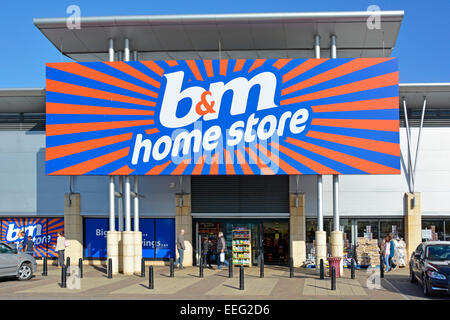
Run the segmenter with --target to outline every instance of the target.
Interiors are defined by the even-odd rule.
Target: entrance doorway
[[[264,259],[265,263],[270,264],[286,265],[289,261],[289,237],[288,222],[280,222],[266,222],[262,223],[263,229],[264,253]]]
[[[234,253],[233,259],[235,259],[237,249],[235,239],[237,234],[242,232],[242,230],[248,230],[249,238],[250,250],[248,250],[248,257],[250,266],[255,266],[259,265],[260,254],[264,254],[264,260],[265,264],[286,265],[289,261],[289,226],[288,219],[272,220],[220,219],[222,220],[212,219],[199,219],[194,221],[196,233],[194,239],[194,247],[197,250],[196,259],[197,265],[203,253],[202,247],[205,241],[211,240],[213,246],[211,256],[211,260],[213,264],[217,263],[218,256],[216,252],[218,233],[223,232],[226,240],[227,250],[226,259],[230,259]]]

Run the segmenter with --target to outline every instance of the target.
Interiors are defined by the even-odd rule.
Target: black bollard
[[[384,278],[384,262],[383,255],[380,255],[380,278]]]
[[[107,273],[107,277],[108,279],[112,279],[112,260],[110,257],[108,260]]]
[[[149,289],[154,289],[154,283],[153,270],[153,266],[149,266]]]
[[[351,279],[355,279],[355,261],[352,257],[351,264]]]
[[[67,257],[66,260],[66,267],[69,268],[70,268],[70,264],[71,260],[70,262],[70,257]]]
[[[42,276],[47,276],[48,274],[47,258],[48,257],[44,257],[43,260],[43,271]]]
[[[240,273],[239,286],[239,290],[244,290],[244,270],[243,266],[240,266]]]
[[[83,259],[81,258],[79,258],[79,278],[83,278]]]
[[[173,258],[170,258],[170,277],[174,277],[174,262]]]
[[[293,258],[290,258],[290,278],[294,278],[294,271]]]
[[[323,280],[324,278],[324,263],[323,259],[320,259],[320,279]]]
[[[200,258],[199,273],[199,278],[203,278],[203,260],[204,259]]]
[[[145,261],[143,257],[141,260],[141,277],[145,277]]]
[[[65,288],[67,287],[66,283],[67,277],[67,273],[66,273],[67,271],[66,266],[62,266],[61,273],[61,288]]]
[[[233,278],[233,261],[232,257],[230,257],[229,262],[229,278]]]
[[[336,290],[336,271],[335,267],[332,267],[331,278],[331,290]]]
[[[260,257],[260,278],[264,278],[264,257],[262,254]]]

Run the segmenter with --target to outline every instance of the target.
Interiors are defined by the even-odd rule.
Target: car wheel
[[[425,274],[422,279],[423,290],[423,294],[428,297],[428,296],[432,295],[431,294],[427,281]]]
[[[29,280],[32,276],[33,274],[31,266],[29,263],[25,263],[21,265],[18,271],[18,279],[21,281],[25,280]]]
[[[413,271],[412,270],[411,268],[410,271],[410,277],[409,275],[410,279],[411,284],[412,283],[416,283],[417,281],[417,280],[415,276]]]

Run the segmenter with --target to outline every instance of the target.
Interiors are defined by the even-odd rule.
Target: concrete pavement
[[[332,292],[330,278],[320,280],[314,269],[299,268],[295,270],[295,278],[289,278],[289,271],[288,267],[272,266],[265,267],[265,275],[263,279],[259,278],[259,267],[245,268],[245,290],[239,290],[239,269],[235,269],[233,279],[228,278],[228,269],[218,270],[204,269],[204,278],[198,278],[199,271],[197,267],[188,267],[183,270],[175,269],[175,278],[169,278],[169,266],[154,266],[154,290],[148,289],[148,267],[145,279],[137,275],[131,276],[118,275],[111,279],[107,279],[105,267],[89,266],[84,266],[84,278],[79,280],[75,277],[68,278],[67,289],[60,288],[61,270],[51,266],[47,277],[42,276],[41,265],[34,278],[24,282],[13,279],[0,279],[0,299],[129,299],[212,300],[241,300],[245,299],[258,300],[310,300],[315,299],[330,300],[395,300],[424,299],[420,286],[408,282],[408,269],[399,269],[394,272],[386,274],[386,278],[382,279],[377,278],[378,271],[356,270],[356,279],[350,279],[350,270],[345,269],[343,278],[337,278],[337,290]],[[435,299],[449,299],[444,296]]]

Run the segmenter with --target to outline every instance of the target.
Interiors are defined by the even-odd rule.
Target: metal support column
[[[115,180],[114,176],[110,176],[109,187],[109,231],[115,231]]]
[[[331,59],[336,59],[337,55],[336,41],[336,37],[335,35],[331,35],[331,40],[330,55]]]
[[[314,47],[315,51],[315,57],[316,59],[320,59],[320,37],[319,35],[315,35],[315,43]]]
[[[131,206],[131,202],[130,191],[131,193],[130,186],[130,177],[126,175],[125,180],[125,192],[124,196],[125,202],[125,231],[131,231],[131,209],[130,211]]]
[[[138,185],[139,183],[138,176],[134,176],[134,187],[133,185],[134,193],[134,197],[133,201],[134,207],[134,230],[135,232],[139,231],[139,200]]]
[[[318,175],[317,178],[317,215],[318,219],[317,221],[318,225],[317,230],[319,231],[323,231],[323,194],[322,179],[322,175]],[[320,59],[321,52],[320,51],[320,37],[319,35],[315,35],[314,40],[315,38],[315,46],[314,44],[315,52],[315,57],[316,59]]]
[[[333,231],[340,231],[339,214],[339,175],[333,175]]]
[[[109,39],[109,51],[108,49],[109,57],[109,61],[112,62],[114,61],[114,56],[115,52],[114,51],[114,41],[113,39]]]
[[[338,204],[339,190],[338,192],[339,186],[339,176],[337,175],[333,175],[333,224],[334,226],[333,231],[339,231],[339,211]],[[336,41],[336,37],[335,35],[331,35],[331,40],[330,55],[331,59],[336,59],[337,55]]]
[[[119,230],[117,230],[123,232],[124,226],[123,222],[124,220],[124,196],[123,198],[124,193],[123,189],[124,187],[123,180],[123,176],[119,176],[119,182],[118,209],[118,226]]]
[[[408,171],[409,175],[408,180],[408,184],[409,192],[412,193],[414,192],[413,184],[414,186],[414,180],[412,166],[411,142],[410,131],[408,117],[406,103],[405,97],[403,97],[403,107],[405,119],[406,132],[407,136],[408,156]]]
[[[129,40],[127,37],[124,41],[124,61],[130,61],[130,51]]]
[[[317,178],[317,219],[318,217],[317,224],[318,222],[317,230],[319,231],[323,231],[323,192],[322,175],[318,175]]]
[[[418,157],[420,144],[421,138],[421,134],[423,126],[425,113],[427,100],[425,95],[424,97],[423,105],[422,109],[421,120],[419,130],[417,143],[416,150],[414,165],[413,170],[413,177],[415,177],[415,175],[417,164]],[[413,185],[413,192],[415,192],[415,185]]]

